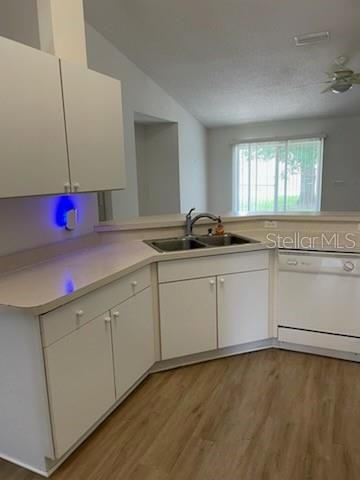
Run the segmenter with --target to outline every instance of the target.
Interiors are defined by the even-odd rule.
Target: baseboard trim
[[[272,348],[276,339],[271,338],[259,341],[213,350],[167,360],[156,362],[150,371],[151,374],[195,364],[231,356]]]
[[[158,373],[164,371],[183,367],[195,364],[232,356],[269,349],[278,349],[327,357],[360,363],[360,354],[346,352],[318,347],[314,347],[279,341],[276,337],[260,341],[204,352],[197,354],[156,362],[150,370],[149,374]]]
[[[45,471],[36,468],[26,463],[19,461],[19,460],[12,457],[4,454],[0,452],[0,459],[1,459],[12,464],[14,464],[20,467],[30,471],[43,477],[47,478],[51,475]]]

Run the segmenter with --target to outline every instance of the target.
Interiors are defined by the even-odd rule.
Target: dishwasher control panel
[[[310,272],[337,274],[345,274],[360,275],[360,256],[356,255],[344,255],[324,253],[314,253],[306,252],[302,253],[288,252],[279,252],[278,257],[279,271]]]

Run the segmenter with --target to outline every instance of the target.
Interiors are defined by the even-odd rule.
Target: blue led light
[[[57,204],[55,210],[55,223],[58,227],[63,228],[66,226],[66,213],[71,210],[76,208],[75,205],[74,201],[71,197],[71,196],[66,195],[58,198]]]
[[[75,288],[75,285],[73,280],[71,279],[67,279],[64,284],[64,290],[66,294],[70,294],[70,293],[74,292]]]

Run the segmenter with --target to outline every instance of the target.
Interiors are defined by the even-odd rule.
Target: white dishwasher
[[[289,342],[360,353],[360,256],[352,254],[283,251],[279,253],[278,317],[279,341]]]

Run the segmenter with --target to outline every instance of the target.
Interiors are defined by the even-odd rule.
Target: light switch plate
[[[276,221],[264,221],[264,227],[270,229],[276,229],[278,226],[278,222]]]
[[[66,212],[66,216],[65,218],[66,222],[65,226],[66,230],[71,231],[75,229],[77,225],[77,210],[75,209],[71,209]]]

